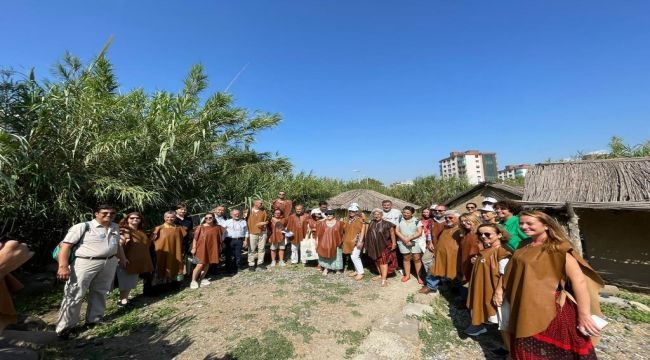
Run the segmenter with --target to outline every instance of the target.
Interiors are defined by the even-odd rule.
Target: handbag
[[[318,255],[316,251],[316,245],[315,240],[310,234],[300,242],[300,259],[303,261],[314,260],[318,260]]]
[[[72,264],[76,258],[75,253],[79,246],[82,244],[85,237],[86,232],[88,232],[90,228],[89,222],[85,222],[84,229],[79,241],[74,245],[70,252],[68,262],[70,264]],[[52,254],[53,259],[58,262],[60,247],[61,242],[53,249]]]

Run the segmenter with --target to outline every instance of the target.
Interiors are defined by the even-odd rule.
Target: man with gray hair
[[[459,224],[460,213],[456,210],[448,210],[444,212],[445,226],[438,238],[435,248],[435,262],[430,274],[426,278],[425,286],[418,292],[425,294],[437,292],[438,286],[442,280],[450,281],[456,278],[458,273],[457,266],[457,260],[461,231]]]

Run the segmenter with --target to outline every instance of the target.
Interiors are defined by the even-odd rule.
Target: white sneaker
[[[284,261],[280,261],[279,265],[280,263],[280,267],[281,265],[282,267],[286,266],[286,262]]]
[[[198,289],[199,287],[199,283],[195,281],[192,281],[190,284],[190,288],[193,289]]]
[[[270,265],[271,267],[275,267],[276,265],[276,261],[272,261]]]
[[[201,288],[202,287],[205,286],[210,285],[211,282],[210,281],[206,279],[202,279],[200,283]]]

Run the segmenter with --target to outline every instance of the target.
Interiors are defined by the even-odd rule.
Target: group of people
[[[389,276],[399,270],[401,283],[413,278],[422,286],[419,292],[425,294],[444,289],[458,289],[461,300],[458,308],[471,310],[471,325],[465,332],[475,337],[487,331],[485,324],[496,324],[502,332],[504,347],[494,352],[517,359],[582,356],[581,358],[595,358],[591,336],[599,336],[599,328],[590,315],[601,315],[597,299],[588,283],[602,284],[602,280],[571,246],[566,234],[553,218],[540,211],[525,211],[514,201],[485,198],[481,208],[469,202],[464,213],[438,205],[423,209],[419,219],[415,217],[415,208],[408,206],[398,211],[388,199],[371,211],[369,220],[356,203],[349,204],[346,217],[337,218],[326,202],[309,211],[301,204],[294,205],[282,190],[266,212],[262,199],[256,200],[241,214],[239,209],[231,209],[229,219],[224,218],[226,207],[220,206],[203,215],[199,225],[194,227],[184,204],[164,214],[164,223],[147,235],[142,228],[142,214],[130,211],[119,224],[112,223],[116,210],[109,206],[99,206],[91,222],[74,225],[60,245],[58,278],[67,281],[56,331],[61,336],[66,336],[78,321],[82,298],[88,293],[87,325],[97,323],[104,313],[106,298],[116,273],[120,289],[119,306],[128,304],[129,293],[143,273],[146,286],[180,283],[184,272],[191,276],[190,288],[196,289],[211,284],[206,275],[210,266],[225,259],[225,270],[232,273],[246,269],[251,271],[318,259],[316,267],[324,275],[347,272],[355,280],[362,280],[366,274],[362,259],[364,253],[374,265],[380,285],[387,286]],[[195,264],[192,272],[183,262],[187,257]],[[270,249],[270,263],[265,263],[267,243]],[[242,256],[242,249],[247,249],[247,265]],[[71,251],[75,256],[74,262],[69,262]]]

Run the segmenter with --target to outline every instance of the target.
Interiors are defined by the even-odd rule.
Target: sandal
[[[401,282],[407,282],[410,278],[410,276],[408,276],[404,275],[403,277],[402,275]]]
[[[381,279],[381,276],[376,276],[371,279],[373,281],[377,281]]]
[[[356,277],[358,274],[355,272],[351,272],[347,274],[349,275],[347,276],[352,277]]]
[[[420,278],[418,278],[417,281],[419,285],[423,285],[424,283],[424,281]]]
[[[357,281],[359,281],[363,280],[364,276],[363,274],[358,274],[353,278]]]
[[[381,285],[381,287],[387,287],[388,285],[387,280],[382,280]]]

